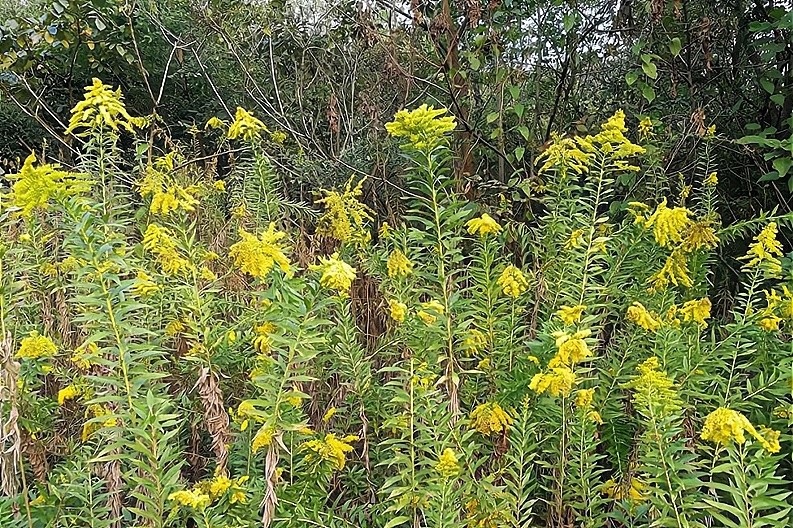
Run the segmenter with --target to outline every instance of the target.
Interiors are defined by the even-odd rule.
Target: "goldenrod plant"
[[[120,91],[96,80],[75,108],[68,132],[80,138],[83,156],[68,170],[38,152],[27,157],[2,197],[0,256],[0,527],[343,527],[390,528],[603,527],[787,527],[793,510],[790,422],[793,418],[793,285],[780,231],[792,225],[790,216],[771,212],[747,222],[723,226],[712,138],[703,138],[701,158],[681,185],[660,185],[636,195],[624,184],[647,172],[651,181],[663,181],[654,122],[618,111],[586,134],[555,137],[536,157],[540,212],[529,224],[488,203],[469,201],[454,176],[453,132],[464,126],[446,109],[426,105],[400,111],[384,127],[403,159],[406,213],[386,220],[366,205],[369,181],[355,175],[340,189],[317,189],[313,205],[288,200],[271,160],[284,137],[247,109],[207,122],[205,132],[223,149],[232,149],[241,161],[226,175],[201,168],[186,145],[161,145],[139,134],[151,121],[130,116]],[[715,297],[721,278],[713,272],[723,244],[747,240],[745,255],[730,262],[741,283],[736,298]]]

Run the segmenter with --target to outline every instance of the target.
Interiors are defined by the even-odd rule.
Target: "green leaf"
[[[676,37],[670,41],[669,46],[670,51],[674,57],[678,57],[681,51],[682,47],[680,38]]]
[[[523,147],[516,147],[514,151],[515,157],[518,161],[522,160],[525,153],[525,148]]]
[[[410,518],[406,516],[398,516],[393,518],[385,524],[384,528],[393,528],[397,526],[410,520]]]
[[[636,81],[638,79],[639,75],[638,71],[633,71],[627,72],[625,75],[625,80],[628,86],[632,86]]]
[[[775,159],[772,164],[775,170],[779,173],[780,177],[784,177],[787,173],[793,161],[788,157],[781,157]]]
[[[518,132],[520,133],[524,140],[528,141],[530,132],[529,131],[528,127],[524,125],[520,125],[522,126],[517,127]]]
[[[657,67],[654,63],[650,62],[646,62],[642,64],[642,69],[647,76],[652,79],[657,79],[658,75],[657,71]]]
[[[513,100],[517,100],[519,98],[520,94],[520,87],[514,85],[510,85],[508,89],[511,96]]]
[[[473,54],[469,56],[469,64],[471,69],[475,71],[477,71],[480,67],[481,66],[481,62],[478,57],[477,57]]]
[[[770,100],[779,106],[783,106],[785,101],[785,96],[782,94],[778,93],[771,96]]]
[[[523,104],[519,103],[515,103],[513,107],[513,109],[516,115],[520,118],[522,119],[525,108]]]
[[[498,111],[494,111],[494,112],[489,113],[486,118],[487,123],[490,124],[496,121],[499,117],[499,113]]]
[[[768,79],[762,77],[759,81],[763,89],[770,94],[773,94],[775,91],[775,87],[773,82]]]
[[[655,91],[653,87],[647,84],[642,87],[642,94],[645,99],[650,103],[655,99],[656,95]]]

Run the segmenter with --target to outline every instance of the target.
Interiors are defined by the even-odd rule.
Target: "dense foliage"
[[[0,226],[0,527],[365,527],[788,527],[793,519],[793,262],[790,255],[791,81],[793,9],[770,2],[640,1],[366,2],[93,0],[0,1],[0,107]]]

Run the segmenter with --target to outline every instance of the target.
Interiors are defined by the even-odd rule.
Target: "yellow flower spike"
[[[456,122],[454,116],[444,116],[447,112],[446,108],[436,109],[423,103],[421,106],[413,110],[400,110],[394,116],[394,120],[386,124],[385,127],[391,137],[404,138],[407,145],[417,150],[431,150],[443,142],[447,134],[456,128]]]
[[[336,407],[330,407],[325,413],[323,416],[322,421],[326,423],[333,418],[337,411]]]
[[[59,165],[44,164],[34,167],[36,160],[35,154],[31,153],[25,160],[19,173],[6,176],[9,180],[14,181],[10,196],[12,205],[21,209],[16,214],[25,218],[29,218],[35,210],[44,210],[48,208],[50,200],[59,199],[86,192],[90,189],[92,182],[85,179],[85,175],[66,172],[58,170]],[[30,239],[29,234],[24,234],[19,237],[20,242]]]
[[[649,278],[647,282],[651,283],[650,291],[654,292],[666,290],[669,285],[682,286],[688,288],[693,287],[693,281],[689,275],[688,264],[685,255],[682,250],[674,250],[667,258],[663,267]]]
[[[568,169],[578,174],[582,174],[588,171],[588,167],[592,160],[592,154],[581,149],[574,139],[568,138],[564,138],[556,133],[552,133],[552,139],[551,143],[537,158],[537,163],[544,161],[538,172],[543,173],[557,167],[562,173],[566,173]]]
[[[653,332],[657,331],[662,325],[659,315],[654,312],[648,310],[638,301],[632,304],[628,309],[626,315],[627,319],[648,331]]]
[[[403,323],[407,314],[408,308],[406,304],[393,299],[389,300],[389,309],[390,317],[395,321],[399,323]]]
[[[674,244],[682,242],[684,232],[688,227],[691,221],[689,218],[690,212],[688,209],[680,207],[671,208],[667,207],[667,200],[665,197],[653,213],[646,221],[644,225],[648,228],[652,227],[655,239],[658,244],[663,247],[671,248]]]
[[[458,460],[454,451],[450,448],[446,448],[439,457],[437,462],[434,467],[435,470],[442,478],[447,479],[458,475],[461,470]]]
[[[781,274],[781,262],[777,257],[782,256],[782,245],[776,240],[777,232],[777,226],[776,222],[771,222],[754,238],[755,242],[750,247],[746,255],[738,259],[749,261],[743,266],[742,270],[749,270],[761,267],[770,275],[775,276]]]
[[[205,130],[210,129],[222,129],[226,127],[227,123],[215,116],[212,116],[206,123],[204,127]]]
[[[67,400],[71,400],[76,398],[82,394],[80,388],[74,385],[69,385],[59,390],[57,397],[58,405],[63,405]]]
[[[782,320],[780,317],[774,315],[770,315],[761,319],[758,324],[764,330],[768,332],[773,332],[779,330],[779,325]]]
[[[529,389],[540,395],[547,392],[554,397],[560,396],[568,397],[576,383],[576,375],[569,367],[564,366],[550,368],[548,373],[538,373],[532,379],[529,385]]]
[[[634,390],[633,401],[645,407],[655,406],[664,411],[680,408],[680,400],[674,388],[674,381],[661,369],[658,357],[652,356],[636,367],[639,375],[622,386]]]
[[[286,233],[276,230],[275,223],[271,222],[265,232],[259,237],[249,233],[241,228],[239,232],[241,240],[232,245],[229,250],[229,255],[234,261],[234,265],[242,272],[256,278],[264,278],[277,265],[286,275],[291,273],[289,260],[284,253],[285,249],[281,240],[286,237]]]
[[[134,134],[136,128],[140,128],[145,125],[146,120],[142,118],[135,118],[129,115],[124,105],[120,89],[114,90],[110,87],[103,84],[101,80],[94,78],[91,86],[85,88],[84,99],[76,104],[71,111],[71,117],[65,133],[69,134],[80,127],[90,129],[108,127],[115,131],[119,131],[119,126]],[[87,134],[87,130],[81,134]]]
[[[209,495],[195,490],[182,490],[172,493],[168,496],[168,500],[175,502],[181,506],[190,507],[197,510],[202,511],[211,504],[211,499]]]
[[[175,241],[170,230],[155,224],[150,224],[145,231],[143,239],[143,248],[154,255],[163,273],[167,275],[181,275],[193,269],[192,264],[186,259],[180,255]]]
[[[720,407],[709,414],[706,418],[700,436],[704,440],[723,445],[728,445],[733,442],[743,444],[746,440],[745,432],[755,439],[768,453],[775,453],[780,450],[779,439],[780,433],[761,425],[759,433],[742,413],[724,407]]]
[[[705,328],[708,326],[706,319],[710,318],[710,313],[712,305],[710,300],[706,297],[698,300],[693,300],[685,302],[683,306],[680,310],[684,322],[695,322]]]
[[[577,408],[582,409],[587,409],[591,407],[593,402],[593,398],[595,389],[579,389],[576,394],[575,404]]]
[[[363,184],[366,178],[362,179],[353,187],[354,178],[351,176],[342,192],[336,191],[320,190],[325,196],[316,202],[322,205],[325,211],[318,221],[317,232],[341,242],[354,242],[360,244],[368,240],[370,236],[365,224],[373,220],[370,209],[357,199],[363,194]]]
[[[470,424],[472,429],[476,430],[482,434],[488,436],[495,434],[503,434],[507,432],[513,420],[502,408],[497,402],[487,402],[477,406],[471,413],[470,418]]]
[[[57,347],[49,337],[43,336],[34,331],[30,333],[27,337],[23,338],[20,344],[20,348],[14,356],[18,359],[34,359],[45,358],[53,356],[57,353]]]
[[[390,278],[407,276],[412,272],[413,264],[404,254],[401,250],[395,249],[390,255],[387,260],[387,271]]]
[[[484,333],[477,329],[471,329],[465,339],[464,344],[469,353],[476,354],[485,350],[488,345],[488,338]]]
[[[567,332],[556,332],[553,334],[556,339],[557,354],[549,363],[549,368],[564,366],[571,366],[584,360],[592,355],[585,340],[591,333],[589,329],[583,329],[571,334]]]
[[[489,214],[485,213],[480,216],[480,217],[469,220],[466,224],[468,233],[472,235],[478,235],[482,237],[486,236],[490,234],[497,235],[501,232],[502,228]]]
[[[436,300],[432,300],[421,304],[422,309],[417,314],[420,319],[427,325],[432,325],[437,319],[437,315],[443,315],[445,310],[443,304]]]
[[[143,270],[139,270],[137,273],[135,282],[132,287],[132,293],[137,296],[143,297],[151,295],[159,291],[160,289],[159,285]]]
[[[704,180],[704,184],[709,187],[714,187],[718,185],[718,179],[717,172],[714,171],[709,174],[708,175]]]
[[[574,306],[563,306],[555,313],[562,321],[565,325],[569,326],[574,324],[579,321],[584,311],[586,310],[587,306],[583,304],[581,304]]]
[[[323,287],[334,290],[342,297],[347,297],[352,284],[356,277],[356,269],[351,266],[339,258],[338,253],[335,253],[329,257],[320,257],[320,264],[310,266],[310,269],[321,272],[320,283]]]
[[[513,265],[509,265],[504,270],[497,281],[497,284],[502,288],[502,292],[509,297],[516,298],[526,291],[528,287],[528,283],[520,269]]]
[[[252,453],[256,453],[260,448],[266,447],[270,445],[273,439],[275,434],[275,430],[271,426],[267,425],[263,425],[257,432],[252,441],[251,448]]]
[[[227,139],[237,139],[241,138],[247,141],[251,141],[260,137],[261,132],[269,132],[264,123],[257,118],[251,113],[240,107],[237,107],[234,121],[229,128],[227,134]]]
[[[308,441],[302,444],[301,448],[311,452],[307,457],[318,457],[319,459],[330,463],[332,468],[336,470],[342,470],[346,462],[346,454],[352,452],[354,449],[350,443],[358,440],[358,436],[348,435],[339,439],[334,433],[329,433],[322,439],[316,439]]]
[[[707,250],[714,249],[720,242],[717,236],[712,222],[708,220],[703,220],[695,222],[690,222],[685,232],[681,245],[681,249],[686,252],[692,252],[702,249]]]

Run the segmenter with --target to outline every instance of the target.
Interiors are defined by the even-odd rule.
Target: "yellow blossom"
[[[581,389],[577,391],[576,396],[575,404],[577,408],[583,409],[587,409],[592,406],[594,391],[596,389]]]
[[[700,437],[704,440],[723,445],[727,445],[734,441],[739,444],[743,444],[746,440],[746,432],[758,441],[762,447],[771,453],[776,453],[781,449],[778,441],[779,432],[761,426],[762,433],[758,432],[744,415],[731,409],[720,407],[709,414],[705,420]]]
[[[68,134],[79,128],[85,128],[92,129],[106,126],[118,132],[119,126],[134,134],[134,127],[140,128],[145,124],[145,120],[141,118],[135,118],[129,115],[124,105],[120,88],[114,91],[111,87],[104,85],[99,79],[93,78],[91,86],[85,88],[84,99],[76,104],[72,110],[68,128],[65,133]]]
[[[466,224],[467,228],[469,234],[483,236],[490,234],[498,235],[503,228],[488,214],[484,212],[480,217],[469,220]]]
[[[704,327],[707,327],[707,319],[710,318],[710,313],[712,305],[710,300],[706,297],[698,300],[693,300],[685,302],[683,306],[680,310],[680,314],[682,315],[685,322],[693,321]]]
[[[648,279],[651,284],[651,291],[662,291],[666,289],[670,283],[676,286],[691,287],[693,283],[688,271],[688,264],[684,253],[680,250],[674,250],[667,258],[663,267]]]
[[[538,163],[545,160],[538,172],[543,173],[551,169],[557,169],[560,173],[566,174],[568,168],[578,174],[587,173],[592,156],[580,149],[575,140],[570,138],[562,137],[556,133],[552,133],[551,143],[537,158]]]
[[[465,339],[464,344],[468,351],[475,354],[484,350],[488,344],[488,339],[485,334],[477,329],[471,329]]]
[[[388,276],[392,278],[395,277],[403,277],[408,275],[412,272],[413,264],[404,254],[401,250],[395,248],[391,253],[387,260],[387,266]]]
[[[277,329],[273,323],[266,322],[261,325],[257,325],[254,329],[255,336],[253,342],[253,348],[262,355],[270,351],[271,343],[270,335]]]
[[[562,320],[565,325],[571,325],[578,322],[587,306],[582,304],[570,307],[565,305],[561,307],[555,314]]]
[[[211,282],[217,280],[217,276],[210,268],[206,266],[202,266],[199,272],[199,277],[203,280]]]
[[[441,454],[435,467],[435,471],[443,478],[450,478],[459,474],[461,470],[458,460],[453,450],[449,448],[445,448]]]
[[[392,233],[392,229],[390,225],[386,222],[383,222],[380,227],[378,232],[378,236],[382,239],[388,239],[390,238]]]
[[[446,134],[454,130],[456,126],[455,118],[451,116],[444,116],[447,112],[445,108],[437,109],[424,104],[413,110],[400,110],[394,116],[394,120],[386,124],[385,128],[392,137],[405,138],[408,145],[418,150],[431,150],[444,141]]]
[[[513,421],[511,417],[506,413],[498,403],[494,402],[487,402],[477,406],[471,413],[470,418],[471,428],[476,430],[482,434],[487,436],[498,433],[506,433]]]
[[[186,329],[184,324],[181,320],[177,320],[170,321],[170,322],[166,324],[165,331],[166,335],[175,336],[182,332]]]
[[[782,245],[776,240],[777,230],[777,226],[776,222],[771,222],[754,238],[755,242],[751,244],[747,254],[738,260],[749,260],[742,268],[745,270],[762,267],[772,276],[778,275],[781,271],[781,262],[777,257],[782,256]]]
[[[516,298],[528,289],[528,283],[520,269],[513,265],[509,265],[504,270],[497,281],[497,284],[502,288],[502,292],[509,297]]]
[[[681,249],[686,252],[690,252],[702,249],[713,249],[719,244],[719,240],[713,227],[713,222],[706,220],[694,222],[689,223],[685,231],[681,245]]]
[[[337,411],[336,407],[330,407],[325,413],[323,416],[322,421],[327,423],[336,413]]]
[[[57,400],[59,405],[63,405],[67,400],[71,400],[76,398],[81,394],[81,390],[77,386],[73,385],[69,385],[61,389],[60,389],[57,395]]]
[[[365,226],[366,221],[373,221],[369,208],[357,199],[364,193],[362,188],[365,178],[361,180],[353,187],[354,178],[351,177],[342,192],[324,190],[320,191],[326,196],[316,202],[323,205],[325,211],[318,221],[317,232],[343,242],[351,241],[358,243],[367,241],[370,236]]]
[[[657,357],[652,356],[637,367],[639,375],[623,386],[634,390],[633,401],[638,404],[642,412],[649,412],[650,408],[662,413],[675,410],[680,407],[680,400],[674,388],[674,382],[664,371],[660,370],[660,363]]]
[[[638,202],[631,202],[627,204],[629,214],[633,214],[634,220],[634,224],[638,224],[645,227],[647,219],[645,215],[649,211],[650,207],[644,203]]]
[[[564,366],[550,368],[548,373],[538,373],[532,379],[529,385],[529,389],[537,393],[538,395],[547,392],[554,397],[561,395],[565,397],[569,396],[576,383],[576,375],[569,367]]]
[[[352,267],[344,261],[339,259],[338,253],[334,253],[331,257],[325,258],[320,258],[320,264],[309,266],[313,270],[321,271],[320,283],[323,287],[336,290],[341,297],[348,296],[352,283],[356,277],[356,269]]]
[[[263,447],[266,447],[270,445],[273,439],[275,432],[271,426],[267,425],[263,425],[257,432],[252,441],[251,450],[254,454]]]
[[[132,287],[132,293],[137,296],[147,296],[157,292],[161,289],[152,278],[143,270],[139,270],[137,273],[135,282]]]
[[[91,417],[91,419],[87,420],[83,425],[81,438],[83,442],[86,442],[92,434],[103,427],[113,427],[117,425],[116,418],[112,417],[112,411],[106,406],[98,404],[90,404],[86,410],[86,417]]]
[[[21,342],[20,347],[15,357],[21,359],[34,359],[50,357],[56,354],[58,348],[49,337],[43,336],[34,331],[30,333],[27,337],[23,338]]]
[[[170,275],[176,275],[181,274],[193,269],[191,263],[186,259],[180,255],[175,241],[169,229],[155,224],[149,224],[145,232],[143,239],[143,248],[154,255],[163,273]]]
[[[564,245],[564,249],[573,249],[578,247],[581,245],[584,234],[584,229],[577,229],[572,231],[568,239]]]
[[[644,140],[648,139],[653,136],[653,120],[648,116],[646,116],[640,120],[638,127],[638,132],[640,140]]]
[[[717,171],[716,173],[715,171],[708,174],[704,181],[705,186],[714,187],[718,184],[718,180]]]
[[[648,310],[638,301],[633,303],[628,309],[626,315],[628,320],[634,323],[648,331],[655,332],[661,327],[662,323],[658,315],[654,312]]]
[[[178,503],[179,505],[193,508],[197,510],[202,510],[211,504],[211,499],[209,495],[192,490],[182,490],[172,493],[168,496],[168,500]]]
[[[389,300],[389,305],[390,315],[393,320],[399,323],[403,322],[406,316],[408,308],[406,304],[393,299]]]
[[[20,209],[18,216],[28,217],[37,209],[48,209],[50,200],[55,199],[60,200],[70,196],[88,191],[91,183],[81,175],[58,170],[59,165],[42,164],[34,168],[36,160],[35,154],[31,153],[25,160],[19,173],[7,175],[8,180],[14,181],[12,186],[11,201],[12,205]]]
[[[782,320],[781,318],[775,315],[770,315],[763,318],[759,320],[759,326],[764,330],[769,332],[778,331],[779,329],[779,325]]]
[[[247,141],[251,141],[259,137],[262,131],[268,132],[268,130],[264,123],[257,118],[251,113],[238,106],[235,113],[235,120],[230,126],[226,136],[230,139],[236,139],[241,138]]]
[[[228,124],[222,120],[215,116],[212,116],[206,123],[204,127],[205,130],[210,129],[220,129],[224,128]]]
[[[276,230],[275,223],[271,222],[265,232],[259,237],[249,233],[241,228],[239,232],[241,240],[232,245],[229,250],[229,256],[233,259],[236,267],[255,278],[264,278],[277,265],[285,273],[290,273],[290,263],[284,253],[284,248],[281,241],[287,234]]]
[[[358,440],[358,436],[350,435],[341,438],[337,438],[336,434],[330,433],[323,439],[316,439],[305,442],[302,446],[303,450],[308,450],[312,452],[308,457],[316,456],[321,460],[329,462],[334,469],[339,470],[344,468],[346,460],[346,454],[353,451],[353,447],[350,443]]]
[[[425,324],[430,325],[434,323],[437,319],[436,314],[443,315],[445,310],[443,304],[436,300],[432,300],[421,304],[422,309],[417,314]]]
[[[571,366],[584,360],[592,355],[585,340],[590,334],[590,330],[584,329],[571,334],[567,332],[556,332],[553,334],[556,339],[557,354],[549,363],[549,367],[566,366]]]
[[[658,205],[655,211],[646,221],[644,225],[647,228],[653,227],[653,231],[656,241],[660,246],[672,248],[673,244],[682,242],[683,233],[688,227],[690,223],[688,216],[691,212],[687,209],[682,207],[671,208],[667,207],[667,200],[665,197],[662,202]]]

